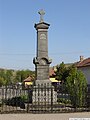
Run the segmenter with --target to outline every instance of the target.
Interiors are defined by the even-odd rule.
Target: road
[[[79,113],[67,113],[53,114],[0,114],[0,120],[69,120],[69,118],[89,118],[88,120],[90,119],[90,113],[90,112],[83,112]]]

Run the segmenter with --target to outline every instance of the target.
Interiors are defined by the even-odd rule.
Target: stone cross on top
[[[40,15],[40,22],[41,22],[45,21],[43,20],[43,16],[45,13],[43,9],[38,12]]]

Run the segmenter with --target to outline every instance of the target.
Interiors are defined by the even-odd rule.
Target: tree
[[[69,72],[68,67],[66,67],[66,66],[63,61],[61,64],[57,66],[56,70],[55,74],[56,72],[56,78],[58,81],[62,81],[60,82],[61,84],[57,86],[58,88],[59,90],[60,88],[60,91],[65,93],[66,91],[65,84],[67,76],[68,78]]]
[[[5,84],[3,83],[5,82],[3,78],[1,76],[0,78],[0,87]]]
[[[13,74],[12,70],[7,70],[5,73],[6,85],[8,85],[12,83],[13,83]]]
[[[23,80],[30,76],[34,77],[35,75],[34,71],[28,70],[17,70],[19,71],[12,70],[0,69],[0,86],[4,85],[8,85],[15,84],[18,82],[23,82]]]
[[[57,69],[55,73],[56,73],[56,79],[59,81],[61,81],[61,83],[65,82],[66,80],[67,75],[68,77],[68,72],[67,68],[64,63],[63,61],[58,67],[57,65],[57,68],[55,69]]]
[[[7,84],[6,83],[5,70],[4,69],[0,69],[0,86]]]
[[[16,73],[15,81],[18,82],[23,82],[23,80],[30,76],[32,76],[33,77],[35,73],[33,71],[27,70],[18,70]]]
[[[62,92],[68,92],[69,96],[70,94],[70,99],[73,106],[76,107],[80,107],[84,105],[85,105],[85,100],[87,85],[87,81],[84,75],[81,71],[78,71],[76,67],[74,66],[76,65],[72,65],[68,67],[66,67],[66,65],[62,62],[58,67],[57,65],[56,77],[59,81],[60,79],[62,84],[61,85]]]
[[[81,107],[85,105],[85,99],[86,95],[87,83],[86,79],[84,75],[80,70],[79,72],[75,66],[73,66],[69,68],[69,74],[67,78],[66,79],[66,84],[65,82],[67,92],[69,93],[72,105],[74,106],[72,107]]]

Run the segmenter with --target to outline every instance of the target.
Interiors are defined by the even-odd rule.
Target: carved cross
[[[43,9],[38,12],[40,15],[40,22],[41,22],[45,21],[43,20],[43,16],[45,13]]]

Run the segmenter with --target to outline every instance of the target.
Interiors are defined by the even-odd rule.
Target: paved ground
[[[53,114],[0,114],[0,120],[69,120],[69,118],[90,118],[90,112],[85,112],[83,113],[67,113]]]

